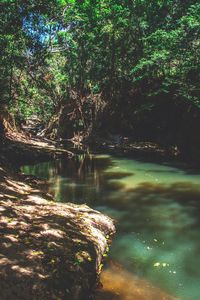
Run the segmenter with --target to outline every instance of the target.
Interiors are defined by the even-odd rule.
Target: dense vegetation
[[[0,6],[1,15],[0,22],[1,77],[2,87],[1,102],[7,104],[19,122],[35,114],[42,117],[44,121],[48,121],[52,115],[57,113],[62,105],[72,106],[76,112],[73,121],[73,127],[77,130],[87,129],[91,126],[109,131],[131,135],[138,139],[154,141],[185,147],[189,144],[199,145],[198,129],[200,125],[200,71],[200,1],[162,0],[149,1],[145,0],[82,0],[2,0]],[[69,107],[63,120],[69,118]]]

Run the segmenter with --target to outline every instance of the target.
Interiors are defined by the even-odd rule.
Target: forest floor
[[[73,300],[80,299],[88,299],[97,282],[102,265],[102,259],[109,247],[110,237],[115,231],[113,221],[100,213],[91,209],[85,205],[61,204],[54,202],[51,196],[46,194],[39,189],[44,182],[32,176],[25,176],[17,171],[16,166],[20,166],[20,161],[29,161],[57,155],[64,155],[68,157],[72,155],[69,151],[57,148],[55,144],[49,141],[33,139],[23,134],[12,133],[2,141],[0,157],[0,261],[0,282],[1,300],[13,299],[18,300],[28,299],[32,300],[65,299]]]

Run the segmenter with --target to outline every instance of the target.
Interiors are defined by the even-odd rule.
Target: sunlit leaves
[[[64,0],[57,0],[58,5],[63,6],[65,6],[66,5],[68,1]]]
[[[186,26],[190,29],[196,29],[200,30],[199,28],[200,26],[200,5],[199,3],[195,5],[193,5],[189,8],[188,13],[187,15],[182,17],[180,21],[180,24],[184,25],[182,26]]]
[[[27,1],[26,6],[22,0],[18,0],[15,6],[13,1],[3,1],[6,18],[2,17],[1,24],[5,32],[0,37],[2,54],[3,69],[2,73],[7,82],[6,89],[10,81],[11,73],[15,72],[11,81],[13,90],[7,93],[6,99],[14,97],[20,102],[17,109],[21,114],[30,115],[32,110],[30,103],[37,104],[37,112],[53,111],[49,108],[55,106],[62,100],[67,98],[67,94],[70,89],[95,93],[100,92],[115,106],[115,95],[122,95],[134,91],[143,95],[145,100],[160,94],[165,95],[172,93],[198,105],[199,60],[200,30],[200,5],[192,1],[180,4],[179,0],[174,1],[170,0],[148,1],[91,0],[79,1],[73,0]],[[22,69],[26,60],[27,65],[26,70]],[[21,78],[19,70],[23,71]],[[18,83],[19,77],[22,84]],[[141,103],[141,109],[145,103]],[[33,94],[33,87],[36,91]]]

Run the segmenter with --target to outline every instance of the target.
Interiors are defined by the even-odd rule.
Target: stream
[[[117,233],[113,241],[106,264],[101,276],[103,288],[97,292],[96,299],[125,300],[200,300],[200,173],[180,164],[170,164],[166,162],[155,163],[137,159],[127,158],[104,154],[81,154],[70,160],[58,160],[40,163],[35,165],[22,167],[22,172],[47,179],[47,183],[44,188],[60,202],[71,202],[79,204],[86,204],[110,216],[116,220]]]

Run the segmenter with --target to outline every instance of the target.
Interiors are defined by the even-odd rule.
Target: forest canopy
[[[180,130],[185,131],[186,123],[192,124],[190,130],[194,131],[198,126],[198,117],[200,113],[200,71],[200,2],[192,0],[157,0],[153,1],[143,0],[84,0],[38,0],[2,0],[0,6],[1,15],[0,19],[1,83],[1,102],[7,104],[18,120],[25,120],[35,113],[47,121],[56,113],[60,105],[68,102],[72,91],[78,94],[81,99],[100,95],[106,105],[104,111],[105,117],[103,122],[105,127],[119,131],[131,132],[135,131],[145,138],[154,138],[155,132],[157,137],[173,130],[175,134],[174,139],[180,138]],[[120,118],[121,122],[116,122]]]

